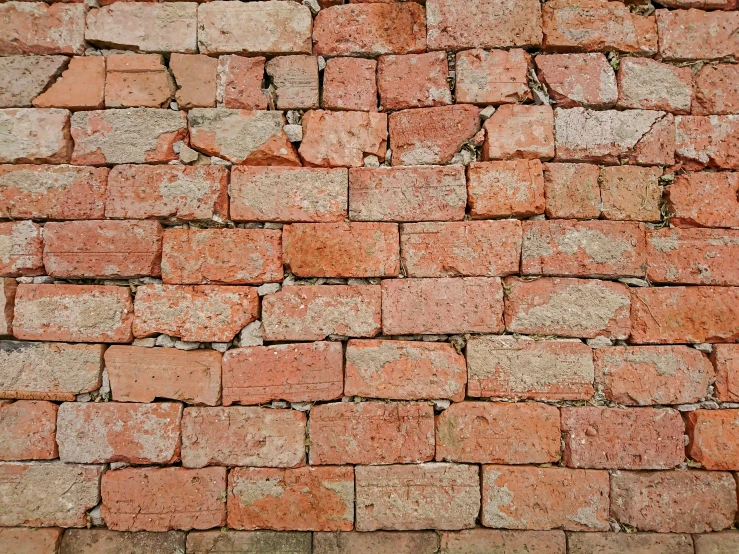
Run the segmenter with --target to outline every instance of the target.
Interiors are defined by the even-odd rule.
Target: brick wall
[[[739,12],[736,0],[375,0],[156,2],[1,2],[0,7],[0,452],[0,552],[19,554],[594,554],[725,554],[739,552],[736,480],[739,470],[739,47]]]

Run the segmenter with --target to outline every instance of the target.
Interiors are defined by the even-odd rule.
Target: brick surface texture
[[[739,0],[85,0],[0,1],[0,553],[21,554],[736,554],[739,549]]]

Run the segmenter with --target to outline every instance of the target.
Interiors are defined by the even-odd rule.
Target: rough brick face
[[[546,215],[550,218],[573,219],[585,219],[598,218],[601,212],[601,192],[599,184],[599,170],[597,166],[588,164],[547,163],[543,165],[544,189],[546,201]]]
[[[0,453],[0,460],[4,461],[27,460],[39,460],[54,459],[59,455],[55,438],[57,411],[57,405],[53,403],[44,401],[30,401],[20,400],[15,402],[0,402],[0,441],[3,445],[3,449]]]
[[[62,536],[62,529],[56,528],[37,529],[17,527],[18,528],[6,528],[0,529],[0,548],[9,552],[13,552],[16,554],[57,554]]]
[[[327,60],[323,78],[323,88],[322,105],[323,109],[338,110],[373,111],[377,110],[377,95],[376,72],[377,64],[376,60],[349,57],[345,58],[334,58]]]
[[[29,221],[25,221],[17,223],[0,223],[0,274],[9,277],[14,277],[40,275],[44,273],[44,264],[42,256],[43,241],[41,227]]]
[[[225,108],[234,109],[267,110],[267,98],[261,88],[264,75],[266,57],[247,57],[235,55],[219,56],[216,80],[216,102],[222,102]]]
[[[438,539],[435,533],[427,531],[393,532],[378,531],[374,532],[323,533],[314,533],[312,553],[317,554],[359,554],[363,552],[373,552],[377,554],[390,554],[398,552],[412,552],[418,554],[434,554],[438,551],[437,547]]]
[[[739,173],[722,172],[718,173],[708,172],[679,174],[672,184],[665,189],[668,208],[674,217],[669,221],[679,227],[739,227]]]
[[[70,116],[67,110],[55,109],[17,108],[0,110],[0,128],[4,129],[4,133],[0,138],[0,163],[57,164],[69,162],[72,146],[70,134]]]
[[[627,108],[653,110],[662,110],[674,113],[689,113],[691,106],[692,84],[692,71],[688,68],[675,67],[671,65],[657,62],[648,58],[626,58],[621,61],[618,73],[618,85],[619,97],[617,106],[621,108]]]
[[[558,107],[565,108],[581,107],[599,109],[607,108],[613,106],[618,98],[618,92],[615,74],[606,57],[600,53],[589,53],[585,54],[563,54],[541,55],[535,58],[539,80],[547,87],[550,97]]]
[[[107,108],[146,107],[157,108],[168,107],[175,94],[176,88],[174,80],[163,63],[163,58],[161,54],[114,54],[106,57],[105,92],[105,104]]]
[[[528,71],[531,64],[530,57],[525,51],[520,49],[487,51],[479,49],[475,49],[456,53],[456,74],[455,93],[457,102],[485,105],[490,104],[516,103],[521,101],[530,100],[532,96],[527,79]]]
[[[656,15],[657,25],[660,36],[660,54],[665,59],[674,61],[702,59],[718,59],[728,56],[736,56],[739,51],[739,39],[734,32],[739,21],[739,12],[706,12],[698,10],[657,10]]]
[[[657,222],[662,216],[660,209],[661,193],[659,185],[659,179],[662,174],[661,168],[655,167],[615,166],[601,168],[600,177],[600,190],[602,217],[609,220]]]
[[[452,103],[452,98],[448,83],[448,67],[446,54],[442,51],[433,53],[383,56],[379,58],[377,74],[380,104],[386,110],[391,110],[438,106]]]
[[[521,159],[533,160],[538,159],[547,160],[554,157],[553,117],[552,109],[548,106],[537,106],[515,105],[506,104],[502,106],[484,124],[486,135],[482,153],[484,160]]]
[[[0,55],[25,54],[82,54],[85,48],[85,10],[82,4],[72,4],[58,3],[47,5],[40,2],[4,3],[0,8],[0,36]]]
[[[717,396],[721,401],[732,402],[739,400],[739,347],[732,345],[716,345],[711,357],[716,373],[716,388]]]
[[[693,554],[693,543],[690,535],[668,535],[652,533],[637,533],[633,534],[621,533],[568,533],[567,540],[569,551],[573,554],[589,554],[595,552],[602,554],[642,553],[647,554]]]
[[[474,219],[481,219],[511,217],[529,217],[544,213],[545,205],[542,165],[538,160],[512,160],[510,161],[476,162],[471,164],[468,170],[468,202],[470,209],[470,216]]]
[[[739,68],[732,64],[720,64],[716,65],[706,65],[698,72],[693,81],[694,102],[692,108],[692,113],[696,115],[724,114],[739,113]]]
[[[15,279],[9,278],[0,279],[0,306],[2,306],[2,317],[0,320],[0,335],[10,335],[12,332],[12,325],[15,296],[17,288],[17,283]]]
[[[699,170],[707,167],[723,170],[734,170],[739,169],[739,149],[735,148],[739,135],[739,115],[714,115],[712,116],[679,116],[675,119],[676,153],[678,160],[682,162],[686,169]]]
[[[4,56],[0,61],[0,68],[8,78],[7,82],[0,85],[0,107],[4,108],[11,107],[31,107],[33,99],[46,89],[60,74],[66,67],[69,61],[67,57],[58,55],[46,56],[31,56],[18,55],[14,56]]]
[[[160,554],[173,554],[184,551],[186,540],[185,533],[180,531],[158,532],[126,532],[110,531],[106,529],[86,529],[80,530],[75,529],[66,531],[62,539],[61,554],[116,554],[124,552],[156,552]]]
[[[701,464],[707,470],[736,470],[739,466],[739,448],[737,448],[737,426],[739,426],[739,410],[732,410],[728,409],[715,411],[703,410],[696,410],[687,414],[686,419],[687,433],[690,439],[687,449],[688,456]]]
[[[538,554],[565,554],[567,541],[564,531],[518,531],[496,530],[481,528],[477,528],[456,532],[448,532],[442,533],[440,541],[440,554],[487,554],[491,548],[514,552],[520,551]]]

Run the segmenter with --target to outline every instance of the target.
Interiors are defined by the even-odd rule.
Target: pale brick
[[[618,81],[619,99],[617,104],[618,108],[628,108],[652,110],[662,110],[674,113],[689,113],[691,105],[693,71],[688,67],[679,67],[645,58],[624,58],[620,63],[618,74]]]
[[[481,219],[511,217],[529,217],[544,213],[545,209],[543,166],[539,160],[512,160],[508,161],[474,162],[468,168],[468,202],[472,219]]]
[[[660,54],[663,59],[673,61],[705,59],[712,60],[731,56],[735,57],[739,56],[739,39],[735,31],[739,22],[739,12],[735,11],[725,12],[708,12],[700,10],[669,10],[663,9],[656,12],[657,25],[660,37]]]
[[[707,167],[723,170],[739,170],[739,115],[712,115],[710,116],[679,116],[675,119],[676,153],[677,160],[682,162],[685,169],[690,170],[699,170]]]
[[[0,70],[6,78],[0,85],[0,108],[23,107],[31,107],[33,100],[54,82],[68,64],[69,58],[62,56],[19,56],[5,56],[0,59]]]
[[[85,49],[85,6],[81,4],[72,4],[56,3],[49,5],[39,2],[5,2],[0,7],[0,55],[25,54],[82,54]]]
[[[618,99],[617,83],[615,74],[605,55],[601,53],[588,53],[584,54],[565,54],[539,55],[535,59],[539,81],[546,86],[553,103],[562,108],[584,107],[600,109],[612,107]]]
[[[494,115],[487,120],[483,126],[486,133],[482,151],[483,159],[488,160],[511,159],[524,159],[531,160],[540,159],[547,160],[553,158],[555,153],[555,147],[553,131],[553,112],[550,106],[537,106],[505,104],[497,109]]]
[[[43,275],[44,273],[42,228],[30,221],[22,221],[17,223],[11,222],[0,223],[0,275],[12,277]]]
[[[4,444],[0,455],[0,460],[4,461],[21,460],[44,460],[58,458],[57,444],[55,439],[56,435],[57,405],[47,401],[32,401],[21,400],[14,402],[0,402],[0,443]]]
[[[461,51],[456,54],[456,70],[455,97],[457,102],[485,105],[496,105],[506,103],[515,103],[531,100],[532,96],[528,83],[528,73],[531,63],[531,58],[525,51],[520,49],[487,51],[480,49]]]
[[[319,107],[319,78],[317,58],[312,56],[278,56],[266,62],[266,71],[275,89],[274,94],[276,108],[281,110],[296,109],[315,109]]]
[[[58,109],[17,108],[0,110],[0,163],[57,164],[69,162],[72,151],[72,142],[70,132],[70,119],[68,110]],[[0,5],[0,9],[9,3]]]
[[[546,215],[550,218],[579,219],[594,219],[599,217],[601,212],[601,193],[599,183],[599,169],[597,165],[583,164],[549,163],[543,165],[544,188],[546,200]]]

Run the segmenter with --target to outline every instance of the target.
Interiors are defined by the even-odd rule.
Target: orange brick
[[[600,192],[602,203],[602,218],[610,220],[630,220],[656,222],[660,220],[662,215],[660,210],[661,192],[659,185],[659,179],[662,174],[661,168],[646,168],[631,166],[616,166],[614,167],[602,167],[600,175]]]
[[[168,108],[175,94],[176,89],[174,81],[163,62],[162,54],[114,54],[107,57],[107,70],[105,82],[105,104],[107,108],[138,107]]]
[[[30,221],[0,223],[0,274],[7,277],[44,275],[42,228]]]
[[[218,60],[205,55],[191,54],[181,54],[174,52],[170,58],[169,65],[178,87],[175,97],[180,109],[188,109],[196,107],[216,107],[216,80],[218,65]]]
[[[739,52],[739,38],[735,37],[734,30],[739,20],[739,12],[709,12],[698,10],[670,10],[662,9],[656,11],[656,17],[660,38],[660,54],[663,59],[673,61],[705,59],[709,60],[722,58],[728,56],[736,56]]]
[[[680,227],[739,227],[739,173],[727,173],[700,172],[678,175],[672,184],[665,189],[668,208],[674,216],[670,220],[671,224]]]
[[[327,59],[323,77],[322,104],[323,109],[340,110],[377,111],[376,60],[350,57]]]
[[[596,552],[603,554],[641,553],[646,554],[693,554],[693,540],[690,535],[680,534],[632,533],[634,534],[607,532],[609,533],[567,533],[567,539],[568,547],[571,554],[590,554]]]
[[[699,409],[686,414],[687,433],[690,439],[687,449],[687,455],[692,459],[700,463],[706,470],[734,470],[739,469],[739,420],[739,410],[731,409],[715,410],[703,410]]]
[[[69,125],[70,118],[68,110],[55,109],[17,108],[0,110],[0,123],[14,139],[11,143],[6,141],[0,154],[0,163],[53,164],[69,163],[72,147]],[[9,4],[0,4],[0,10]]]
[[[4,56],[0,62],[0,69],[6,77],[3,87],[0,91],[0,107],[31,107],[33,99],[54,82],[68,65],[69,58],[61,55],[47,56]]]
[[[45,91],[33,100],[33,106],[39,108],[64,108],[72,110],[99,109],[104,107],[105,69],[105,58],[101,56],[91,56],[87,57],[71,57],[68,67],[62,74],[58,80]]]
[[[605,55],[601,53],[589,53],[585,54],[564,54],[542,55],[536,56],[535,61],[538,70],[537,74],[541,83],[546,86],[551,99],[561,108],[583,107],[601,109],[612,107],[616,103],[618,96],[617,84],[615,74]]]
[[[381,56],[378,61],[377,78],[381,106],[386,110],[439,106],[453,103],[448,81],[448,66],[446,52],[430,52],[422,54],[416,54]]]
[[[57,410],[57,405],[47,401],[32,401],[20,400],[15,402],[0,402],[0,441],[3,445],[3,449],[0,453],[0,461],[53,459],[59,456],[55,438]]]
[[[217,100],[224,102],[224,107],[232,109],[267,110],[267,98],[262,89],[262,83],[264,76],[266,58],[262,57],[247,58],[243,56],[228,55],[219,57],[217,81]]]
[[[488,160],[515,159],[524,159],[531,160],[540,159],[547,160],[553,158],[555,153],[554,143],[553,126],[554,121],[552,108],[548,106],[537,106],[506,104],[499,107],[493,115],[485,123],[483,127],[486,133],[482,153],[483,159]]]
[[[504,552],[509,551],[514,553],[518,551],[533,554],[565,554],[567,542],[564,531],[511,531],[477,528],[456,532],[448,532],[442,533],[440,543],[440,554],[489,554],[491,548],[497,548]]]
[[[546,215],[550,218],[579,219],[590,219],[599,218],[601,211],[601,195],[599,183],[599,168],[595,165],[585,164],[547,163],[543,166],[543,173],[546,202]]]
[[[719,344],[714,346],[711,358],[716,374],[716,394],[718,399],[725,402],[739,402],[739,346],[735,345],[723,345]]]
[[[17,527],[19,528],[8,528],[0,529],[0,550],[17,554],[57,554],[62,537],[63,530],[58,528],[37,529]]]
[[[708,167],[721,170],[739,170],[739,115],[717,115],[715,116],[676,116],[675,121],[676,147],[676,157],[686,170],[698,170]],[[739,15],[739,11],[733,13]]]
[[[692,113],[696,115],[724,114],[739,113],[739,68],[733,64],[721,64],[715,65],[705,64],[695,76],[693,82],[693,98]]]
[[[484,105],[496,105],[504,103],[515,103],[531,100],[532,96],[528,83],[528,73],[532,58],[524,51],[519,49],[486,51],[481,49],[475,49],[456,53],[456,72],[455,93],[456,101],[460,103],[470,103]]]
[[[470,209],[470,216],[474,219],[481,219],[511,217],[528,217],[544,213],[545,207],[544,184],[542,166],[539,160],[513,160],[511,161],[473,162],[468,168],[468,201]]]
[[[54,3],[50,5],[40,4],[6,4],[0,5],[0,34],[3,38],[0,42],[0,53],[4,56],[18,54],[82,54],[85,49],[85,6],[81,4]]]

